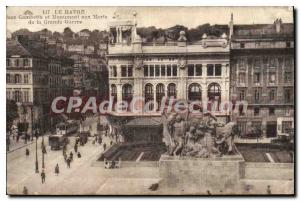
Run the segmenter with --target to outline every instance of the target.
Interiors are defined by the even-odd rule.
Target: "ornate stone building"
[[[230,23],[231,43],[231,70],[230,83],[231,95],[234,100],[244,101],[248,101],[248,108],[245,112],[241,107],[238,112],[232,114],[233,120],[237,121],[243,134],[247,133],[248,126],[257,126],[261,128],[266,137],[274,137],[278,134],[286,134],[290,128],[294,128],[294,76],[294,25],[282,23],[281,19],[278,19],[272,24],[233,25],[233,18]]]
[[[227,36],[225,33],[218,38],[203,35],[202,40],[191,43],[187,42],[184,31],[181,31],[180,36],[177,41],[173,42],[157,43],[143,43],[137,32],[137,24],[135,19],[124,19],[116,18],[114,21],[110,22],[109,27],[111,35],[108,50],[108,56],[110,95],[116,101],[124,100],[129,101],[134,97],[143,97],[146,103],[151,100],[157,102],[159,107],[162,100],[163,96],[174,97],[177,99],[224,102],[229,100],[229,45]],[[215,114],[224,121],[228,121],[229,113],[222,111],[216,111]],[[155,111],[160,108],[154,108]]]

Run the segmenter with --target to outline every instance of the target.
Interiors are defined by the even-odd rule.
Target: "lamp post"
[[[43,130],[42,137],[42,168],[45,168],[44,156],[46,149],[45,151],[44,137],[44,132]]]
[[[38,130],[35,131],[36,139],[36,151],[35,166],[35,172],[38,173],[39,173],[38,162],[38,153],[37,148],[38,134],[39,136]]]

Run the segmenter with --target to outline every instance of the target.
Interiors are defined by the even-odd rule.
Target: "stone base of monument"
[[[213,158],[203,158],[181,157],[162,155],[159,162],[159,172],[161,180],[159,187],[169,194],[240,194],[240,179],[244,177],[244,158],[238,154],[236,155],[231,155]]]

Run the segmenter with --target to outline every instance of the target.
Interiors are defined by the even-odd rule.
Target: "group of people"
[[[67,155],[66,150],[66,145],[64,145],[63,148],[63,153],[64,159],[67,164],[67,167],[70,168],[71,168],[71,162],[72,162],[74,158],[73,157],[73,153],[74,152],[70,151],[69,156]],[[82,155],[81,154],[78,150],[78,144],[81,142],[78,140],[75,141],[74,149],[75,153],[76,153],[78,158],[81,158]]]

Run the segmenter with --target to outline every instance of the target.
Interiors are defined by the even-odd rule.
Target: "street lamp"
[[[35,167],[35,172],[38,173],[39,173],[38,162],[38,157],[37,144],[39,132],[37,128],[35,131],[36,141],[36,152]]]
[[[44,131],[42,134],[42,168],[45,168],[44,156],[46,149],[45,151],[44,138]]]

